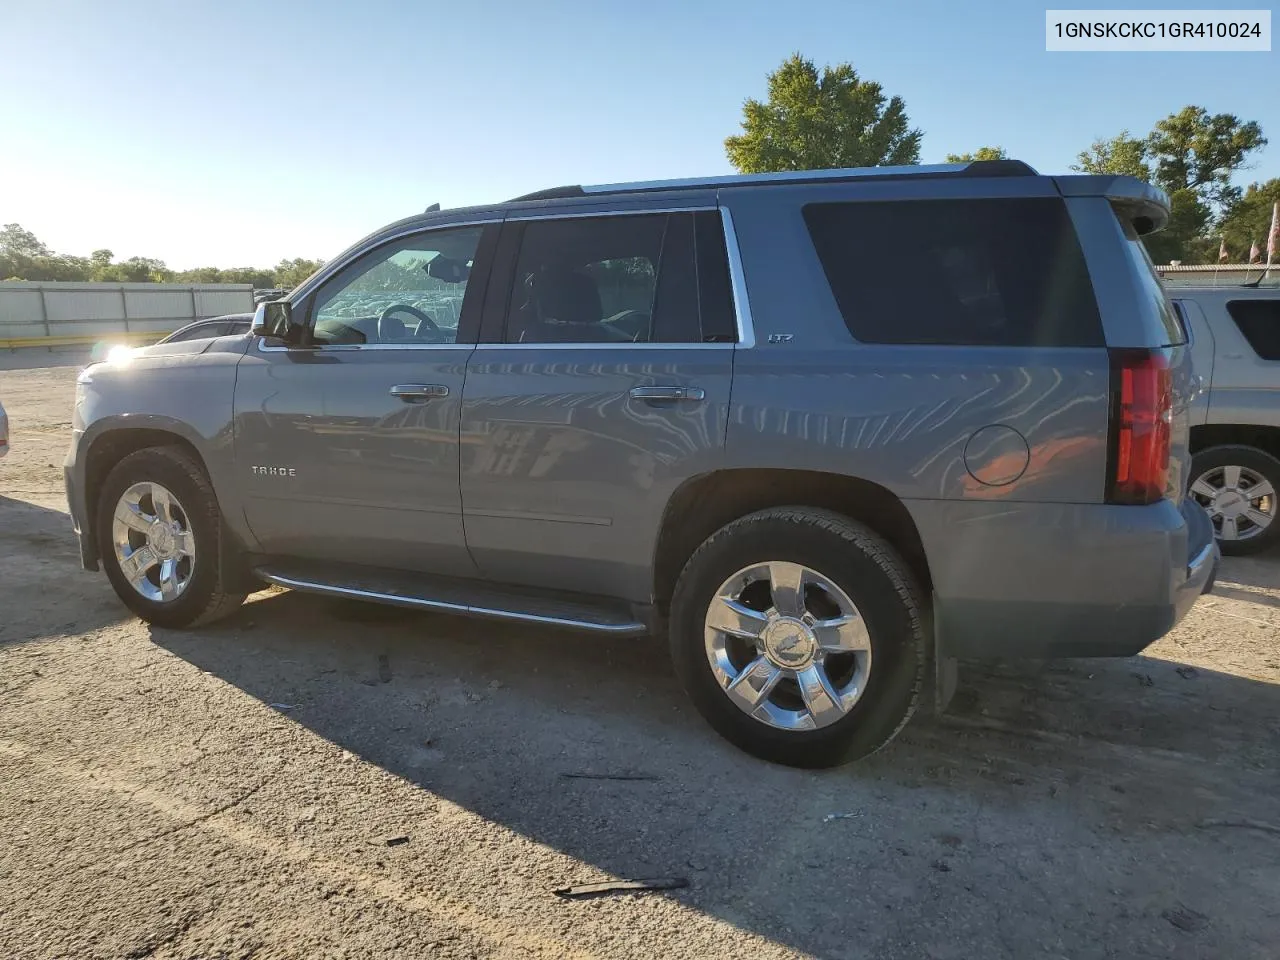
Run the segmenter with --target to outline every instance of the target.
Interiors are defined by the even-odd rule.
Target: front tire
[[[929,655],[918,586],[890,544],[865,526],[833,511],[784,506],[761,511],[732,522],[708,538],[686,563],[672,599],[669,636],[676,672],[698,711],[720,734],[744,750],[766,760],[801,767],[827,767],[868,755],[888,743],[909,720],[920,700]]]
[[[104,569],[117,595],[129,609],[146,622],[168,628],[192,627],[218,620],[242,604],[247,594],[228,588],[222,577],[221,551],[227,548],[218,501],[201,465],[180,446],[171,446],[139,450],[123,458],[108,474],[100,493],[96,521]]]

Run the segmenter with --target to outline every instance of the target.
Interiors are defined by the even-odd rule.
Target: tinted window
[[[1274,361],[1280,360],[1280,299],[1249,299],[1228,302],[1227,309],[1231,317],[1252,348],[1262,359]]]
[[[1060,199],[1029,199],[942,200],[815,204],[804,207],[804,217],[836,301],[853,337],[865,342],[916,344],[1103,346],[1102,326],[1084,259],[1064,204]]]
[[[168,342],[184,342],[221,336],[223,331],[223,322],[205,323],[194,324],[187,328],[178,331],[169,338]]]
[[[703,340],[709,342],[736,342],[738,337],[728,264],[723,222],[719,211],[701,211],[695,214],[700,314]]]
[[[431,231],[389,244],[369,253],[325,282],[315,296],[313,311],[313,341],[320,344],[439,344],[456,342],[460,316],[472,266],[484,228],[475,226]]]
[[[1126,216],[1117,211],[1126,239],[1125,249],[1130,261],[1130,266],[1141,285],[1143,295],[1150,305],[1149,315],[1159,318],[1160,328],[1151,331],[1152,335],[1162,337],[1163,341],[1161,345],[1186,343],[1186,333],[1176,314],[1144,245]]]
[[[700,340],[691,214],[660,214],[532,221],[523,225],[505,331],[506,343],[596,343],[685,342]]]

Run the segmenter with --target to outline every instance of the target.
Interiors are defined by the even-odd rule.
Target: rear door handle
[[[440,384],[400,384],[390,388],[390,394],[407,403],[419,403],[435,398],[448,396],[449,392],[448,386]]]
[[[698,387],[674,386],[639,386],[632,388],[629,392],[629,396],[634,399],[650,401],[683,401],[698,402],[705,399],[705,391]]]

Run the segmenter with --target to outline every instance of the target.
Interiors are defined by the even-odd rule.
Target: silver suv
[[[428,212],[385,227],[337,257],[283,300],[261,305],[249,335],[156,345],[81,374],[65,476],[85,567],[104,570],[126,606],[160,627],[193,627],[231,611],[263,581],[321,594],[620,635],[666,633],[678,675],[702,715],[729,740],[764,758],[800,765],[826,765],[879,749],[908,721],[932,678],[939,703],[951,690],[955,657],[1131,656],[1168,631],[1212,582],[1218,555],[1207,514],[1185,493],[1192,375],[1186,339],[1139,240],[1168,219],[1166,196],[1130,178],[1040,176],[1020,162],[997,162],[558,188],[486,207]]]
[[[1168,286],[1168,292],[1188,329],[1199,389],[1192,405],[1190,494],[1207,509],[1223,553],[1250,554],[1272,547],[1280,533],[1280,523],[1276,523],[1280,467],[1280,286]]]

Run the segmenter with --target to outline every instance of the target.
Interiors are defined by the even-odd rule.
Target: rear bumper
[[[986,518],[979,508],[966,523],[950,516],[952,538],[967,525],[973,533],[937,559],[929,553],[935,588],[934,608],[938,656],[983,659],[1133,656],[1171,630],[1213,585],[1220,560],[1211,524],[1199,505],[1187,499],[1180,509],[1169,502],[1148,507],[1006,505]],[[929,552],[929,536],[922,527],[921,535]]]

